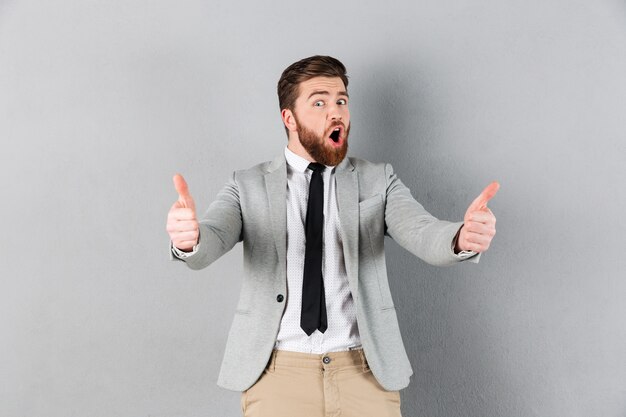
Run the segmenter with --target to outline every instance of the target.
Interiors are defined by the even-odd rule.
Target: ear
[[[297,131],[297,123],[292,111],[288,109],[283,109],[281,113],[281,116],[284,124],[286,128],[290,131]]]

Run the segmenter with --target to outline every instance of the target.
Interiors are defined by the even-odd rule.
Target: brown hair
[[[280,110],[287,109],[294,111],[295,102],[299,94],[299,84],[312,78],[317,77],[340,77],[344,84],[347,90],[348,84],[348,79],[345,66],[338,60],[329,56],[325,56],[315,55],[296,62],[292,64],[284,70],[278,82],[277,88]]]

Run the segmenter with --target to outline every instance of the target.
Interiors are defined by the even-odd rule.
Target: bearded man
[[[451,265],[468,259],[476,263],[480,254],[487,250],[495,233],[495,216],[486,206],[500,185],[492,182],[469,207],[462,222],[455,223],[439,220],[428,213],[413,197],[388,164],[371,162],[347,156],[350,123],[348,84],[345,66],[335,58],[315,55],[288,66],[278,81],[279,106],[289,142],[278,158],[235,173],[198,222],[194,202],[182,175],[173,176],[179,198],[169,211],[167,223],[173,259],[184,261],[192,270],[206,267],[241,241],[243,245],[244,273],[241,291],[218,379],[219,386],[242,392],[241,404],[244,417],[323,417],[327,416],[362,417],[401,416],[399,391],[407,386],[413,372],[403,345],[387,278],[383,237],[390,236],[404,248],[432,265]]]

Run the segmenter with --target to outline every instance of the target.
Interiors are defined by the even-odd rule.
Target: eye
[[[314,105],[316,107],[320,107],[324,105],[324,102],[321,100],[319,100],[315,102]]]
[[[347,100],[345,99],[339,99],[337,102],[337,104],[341,105],[345,105],[347,104]]]

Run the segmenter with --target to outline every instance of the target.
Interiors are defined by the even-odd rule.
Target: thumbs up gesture
[[[177,201],[171,207],[168,214],[166,229],[174,246],[180,250],[185,251],[191,251],[198,242],[199,232],[199,225],[196,216],[195,204],[193,199],[189,192],[187,184],[185,180],[180,174],[176,174],[173,178],[174,185],[179,197]]]
[[[496,232],[495,226],[496,222],[496,218],[487,205],[490,199],[494,197],[499,188],[499,182],[493,182],[485,188],[481,194],[471,203],[464,216],[464,224],[460,230],[455,249],[455,253],[465,250],[480,253],[484,252],[488,249],[493,238]]]

